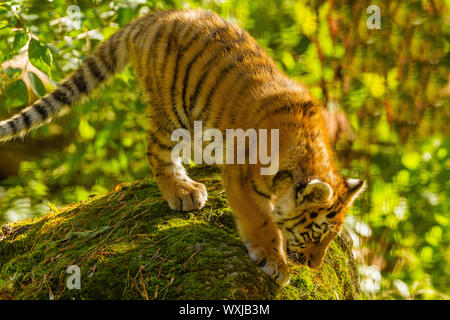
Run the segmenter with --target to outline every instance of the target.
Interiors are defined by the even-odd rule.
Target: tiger
[[[192,132],[194,121],[202,121],[205,128],[216,128],[222,132],[229,128],[279,129],[279,158],[278,171],[263,176],[260,171],[262,164],[226,164],[221,166],[222,183],[240,235],[251,259],[279,286],[286,286],[290,281],[289,266],[306,265],[314,269],[321,266],[330,243],[342,229],[346,212],[365,187],[365,181],[359,179],[343,178],[338,171],[330,145],[320,106],[304,86],[288,77],[250,34],[234,23],[225,20],[215,13],[205,10],[184,9],[151,12],[130,22],[96,47],[75,72],[60,82],[55,89],[16,115],[0,123],[0,142],[5,142],[25,135],[32,130],[68,112],[80,98],[84,97],[116,73],[121,72],[129,64],[133,65],[139,89],[143,91],[149,106],[149,135],[146,155],[161,194],[172,210],[184,211],[201,210],[209,197],[205,185],[189,178],[181,157],[173,159],[171,151],[174,145],[170,135],[176,129],[183,128]]]

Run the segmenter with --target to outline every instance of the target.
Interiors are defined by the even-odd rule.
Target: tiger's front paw
[[[197,210],[203,208],[207,200],[207,191],[205,185],[192,180],[188,178],[180,179],[173,179],[167,178],[164,180],[157,181],[164,198],[168,202],[169,206],[172,210],[186,211]]]
[[[265,273],[271,278],[280,286],[285,286],[289,284],[290,277],[288,268],[286,264],[283,260],[281,256],[276,252],[272,252],[262,247],[248,247],[248,253],[250,257],[262,270]]]

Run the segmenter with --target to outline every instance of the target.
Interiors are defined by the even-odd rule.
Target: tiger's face
[[[327,249],[342,227],[344,220],[345,213],[362,190],[366,182],[355,179],[346,179],[343,184],[334,191],[328,183],[313,178],[310,182],[290,184],[278,195],[273,212],[273,219],[280,229],[283,236],[283,244],[288,260],[292,263],[307,265],[312,268],[319,267],[323,262]]]

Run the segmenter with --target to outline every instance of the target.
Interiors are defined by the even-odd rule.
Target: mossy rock
[[[351,240],[345,232],[332,244],[322,267],[315,271],[302,265],[291,269],[291,285],[280,289],[248,258],[246,250],[235,229],[231,210],[227,206],[217,169],[211,168],[193,168],[189,171],[193,177],[207,185],[209,193],[208,204],[200,211],[188,213],[172,211],[163,199],[154,181],[150,179],[116,187],[114,191],[104,195],[91,197],[88,201],[53,210],[41,218],[23,220],[4,226],[0,238],[0,299],[356,299],[359,292],[351,250]],[[68,289],[66,283],[69,276],[66,269],[73,264],[79,266],[81,273],[81,289]]]

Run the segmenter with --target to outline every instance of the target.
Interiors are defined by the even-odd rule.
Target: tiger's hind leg
[[[207,191],[204,185],[189,178],[182,164],[182,159],[178,157],[172,161],[171,152],[172,148],[170,142],[160,141],[162,135],[150,132],[149,140],[147,150],[147,158],[153,170],[155,179],[164,198],[168,203],[172,210],[188,211],[200,209],[205,205],[207,198]]]

